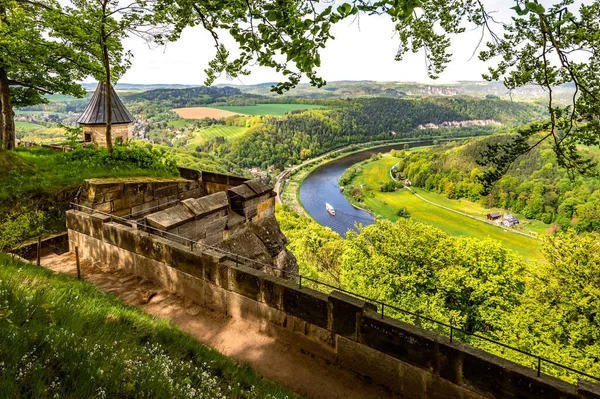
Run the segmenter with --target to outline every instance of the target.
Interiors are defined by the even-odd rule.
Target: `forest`
[[[596,361],[600,350],[597,334],[600,329],[600,303],[597,299],[600,294],[600,257],[596,249],[600,236],[596,233],[577,234],[572,230],[543,238],[544,263],[527,263],[513,251],[503,248],[497,241],[452,236],[435,227],[401,218],[396,223],[380,218],[372,225],[349,232],[346,240],[311,219],[300,216],[285,205],[277,209],[277,218],[283,231],[289,240],[288,246],[297,257],[302,274],[421,315],[459,327],[471,333],[477,333],[515,347],[595,375],[600,372],[600,364]],[[462,333],[457,339],[530,367],[535,367],[535,360]],[[447,335],[449,331],[436,324],[398,312],[392,316]],[[547,364],[542,372],[573,381],[575,376]]]
[[[511,134],[506,134],[472,140],[463,146],[452,148],[445,146],[407,154],[399,161],[398,170],[410,179],[414,186],[445,195],[451,199],[465,198],[489,208],[498,207],[553,225],[553,231],[574,227],[578,232],[600,230],[600,177],[576,175],[572,180],[566,171],[558,166],[555,154],[549,144],[544,143],[536,147],[513,163],[509,170],[493,187],[489,194],[483,195],[484,187],[480,178],[489,167],[481,165],[483,154],[490,143],[505,142],[511,140]],[[598,157],[597,153],[585,148],[580,149],[593,157]]]
[[[288,164],[296,164],[303,160],[349,144],[383,140],[438,137],[455,137],[459,135],[490,135],[495,129],[483,126],[471,129],[416,129],[419,125],[427,123],[437,124],[447,121],[481,120],[492,119],[509,126],[517,125],[525,121],[535,119],[541,115],[541,110],[537,106],[500,100],[484,100],[469,98],[433,98],[415,99],[367,98],[346,101],[344,106],[336,107],[330,110],[313,110],[297,114],[287,115],[281,118],[265,118],[263,123],[252,128],[241,138],[232,144],[229,156],[233,162],[246,166],[265,166],[274,164],[279,169]]]

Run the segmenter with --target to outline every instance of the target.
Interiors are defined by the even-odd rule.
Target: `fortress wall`
[[[244,319],[256,329],[345,368],[353,370],[408,398],[600,398],[600,389],[598,385],[582,381],[576,386],[545,375],[538,377],[535,371],[445,337],[376,313],[373,305],[336,291],[328,295],[242,265],[215,251],[191,251],[185,246],[112,221],[110,216],[72,211],[66,212],[71,252],[77,245],[82,259],[131,272],[159,283],[169,290],[185,296],[206,307],[228,316]]]

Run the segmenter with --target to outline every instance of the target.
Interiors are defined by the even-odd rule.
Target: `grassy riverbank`
[[[405,141],[391,142],[374,142],[359,144],[354,144],[307,161],[293,169],[290,173],[284,188],[280,194],[283,203],[287,205],[294,211],[302,215],[310,217],[310,215],[303,206],[299,198],[299,190],[305,178],[313,171],[320,166],[332,161],[360,152],[392,145],[401,145],[416,142],[414,141]],[[408,152],[430,147],[428,146],[423,146],[405,150]]]
[[[136,309],[126,306],[113,296],[104,294],[91,285],[20,261],[13,261],[9,256],[0,254],[0,374],[0,396],[10,398],[26,397],[97,398],[115,397],[182,398],[290,398],[297,397],[285,388],[262,378],[247,366],[242,366],[199,343],[169,323],[152,317]]]
[[[539,250],[540,241],[533,238],[510,232],[504,228],[481,221],[438,207],[419,198],[408,190],[404,189],[394,192],[380,192],[380,186],[391,180],[389,169],[399,160],[387,154],[378,160],[365,162],[362,168],[362,172],[355,177],[352,182],[354,187],[362,187],[362,201],[358,202],[349,195],[351,190],[346,189],[345,194],[348,200],[359,206],[369,209],[373,213],[394,221],[399,218],[398,211],[405,207],[413,220],[425,223],[439,228],[453,235],[481,238],[490,238],[501,242],[504,247],[514,250],[525,258],[531,260],[541,260],[542,256]],[[483,217],[484,208],[477,209],[476,204],[457,204],[447,198],[441,205],[467,213],[471,212],[475,213],[480,212],[476,217]],[[436,203],[436,198],[424,190],[416,189],[417,193]],[[469,212],[465,212],[462,208],[469,208]]]

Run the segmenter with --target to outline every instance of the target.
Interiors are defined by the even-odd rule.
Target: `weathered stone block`
[[[423,368],[427,370],[434,370],[436,359],[436,335],[425,330],[397,320],[386,317],[382,319],[380,315],[371,311],[367,311],[360,319],[360,324],[359,341],[364,344],[398,359]]]
[[[444,337],[439,337],[438,342],[436,365],[436,373],[442,378],[456,384],[460,383],[461,379],[462,359],[463,359],[462,352],[458,346],[463,345],[457,342],[451,343]]]
[[[365,302],[356,298],[338,291],[334,291],[330,293],[328,300],[330,304],[331,324],[330,328],[335,333],[354,340],[358,340],[358,326],[359,318],[362,314],[365,307]]]
[[[509,398],[513,397],[511,390],[511,384],[509,379],[510,373],[507,368],[511,365],[511,362],[465,345],[459,345],[463,353],[462,378],[462,385],[477,392],[484,394],[490,393],[495,397],[504,397]]]
[[[132,252],[136,253],[136,243],[137,239],[136,235],[139,234],[139,231],[115,222],[104,223],[103,238],[106,242]]]
[[[586,399],[600,399],[600,384],[581,379],[579,379],[577,386],[577,393],[582,397]]]
[[[234,292],[227,292],[227,314],[234,318],[242,319],[255,325],[255,328],[258,328],[259,318],[258,303],[256,301]]]
[[[173,196],[178,197],[179,193],[178,191],[178,187],[177,183],[173,183],[157,188],[156,187],[153,193],[155,199],[165,198]]]
[[[262,280],[262,301],[271,307],[275,309],[282,309],[283,286],[280,284],[282,280],[279,278],[269,275],[265,275]]]
[[[400,361],[366,346],[337,335],[337,362],[343,367],[354,371],[360,374],[371,378],[378,383],[388,387],[396,392],[402,392],[402,381],[399,374],[399,369]],[[421,398],[424,396],[403,396],[407,398]]]
[[[205,281],[204,288],[204,303],[209,309],[225,313],[227,312],[227,291],[224,289],[211,283]]]
[[[172,274],[168,271],[169,267],[163,263],[159,262],[138,254],[135,254],[135,266],[136,274],[144,277],[156,282],[157,283],[168,289],[172,289],[173,285]]]
[[[204,279],[203,266],[203,260],[202,253],[197,249],[195,253],[184,247],[184,246],[172,243],[167,248],[169,258],[172,266],[184,272],[199,278]]]
[[[102,240],[103,237],[104,223],[108,222],[112,219],[110,215],[95,213],[90,216],[91,224],[91,235],[95,238]]]
[[[153,200],[147,201],[149,200],[144,199],[145,202],[141,204],[137,205],[131,207],[131,214],[135,216],[142,214],[158,206],[159,204],[158,200]]]
[[[84,218],[84,213],[79,211],[73,210],[68,210],[66,213],[66,227],[71,230],[79,232],[83,232],[84,226],[83,228]]]
[[[537,371],[510,362],[509,375],[508,379],[511,384],[510,390],[513,397],[518,398],[540,398],[557,399],[561,398],[566,399],[573,399],[578,398],[576,387],[562,380],[545,375],[537,378]]]
[[[267,275],[260,271],[241,265],[237,266],[233,266],[229,267],[229,288],[230,290],[259,302],[261,295],[261,288],[262,278]]]
[[[307,288],[301,289],[290,283],[282,281],[281,284],[283,288],[282,299],[283,310],[287,313],[307,321],[320,327],[324,328],[328,328],[328,299],[326,295],[320,292]]]
[[[171,269],[172,289],[174,292],[192,300],[199,304],[204,304],[204,281],[201,279],[176,269]]]
[[[135,235],[136,243],[135,252],[143,255],[157,261],[169,264],[168,247],[171,242],[168,240],[158,236],[140,231]]]
[[[226,260],[226,256],[223,255],[215,251],[209,250],[205,250],[202,254],[202,261],[204,268],[204,276],[205,280],[219,286],[223,287],[224,289],[228,289],[227,281],[222,281],[225,277],[223,272],[220,272],[219,264]]]
[[[198,198],[202,196],[203,192],[201,188],[197,188],[185,191],[179,193],[179,199],[182,200],[192,198]]]

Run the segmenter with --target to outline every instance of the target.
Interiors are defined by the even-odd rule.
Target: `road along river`
[[[369,158],[374,154],[388,152],[393,149],[403,150],[405,143],[377,147],[355,153],[327,163],[317,168],[305,178],[300,188],[299,199],[306,210],[317,222],[332,229],[344,237],[349,229],[355,229],[355,224],[368,225],[374,223],[374,218],[367,212],[353,207],[346,199],[339,187],[338,181],[345,170],[354,164]],[[433,144],[433,139],[424,141],[412,142],[407,143],[410,148],[416,147],[429,146]],[[335,208],[336,216],[330,215],[325,208],[325,203],[329,203]]]

